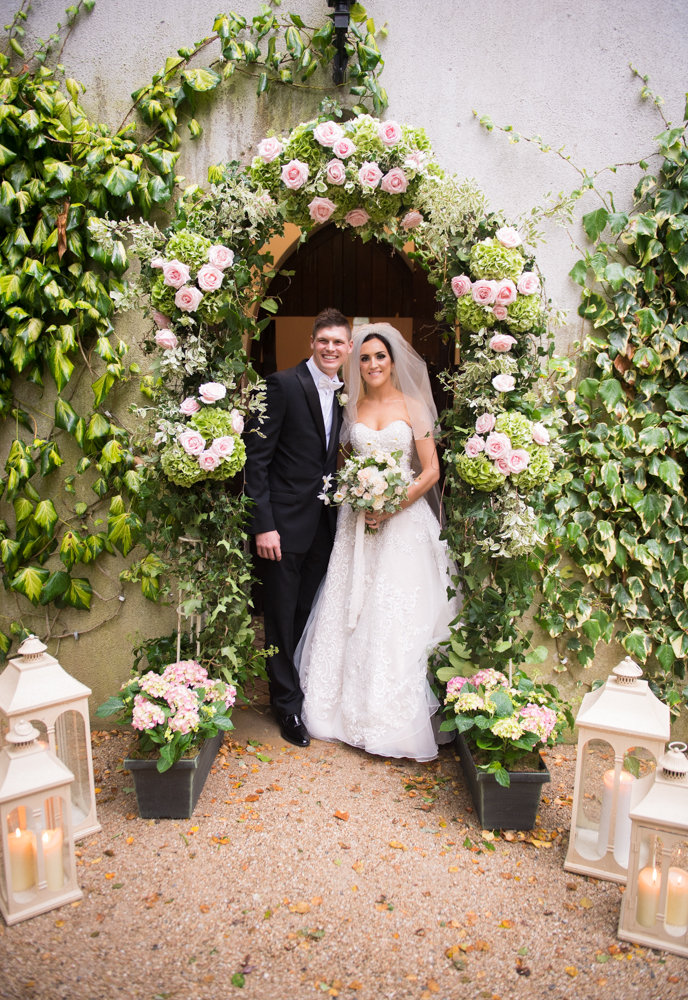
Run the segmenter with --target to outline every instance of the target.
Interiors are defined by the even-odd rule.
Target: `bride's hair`
[[[394,354],[391,346],[387,338],[383,335],[379,333],[370,333],[365,336],[361,342],[361,346],[370,341],[376,339],[382,342],[388,353],[393,364],[394,362]]]

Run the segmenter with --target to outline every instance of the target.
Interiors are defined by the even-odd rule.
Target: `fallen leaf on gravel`
[[[321,897],[316,896],[311,899],[311,905],[314,906],[318,906],[322,905],[323,900],[322,897]]]
[[[528,978],[531,974],[530,968],[524,965],[521,958],[519,958],[516,965],[515,970],[517,974]]]
[[[514,925],[512,921],[507,919],[503,920],[502,920],[498,926],[502,928],[508,929],[513,927]]]
[[[424,937],[426,933],[425,929],[421,927],[422,928],[419,928],[414,932],[416,936],[423,937]]]
[[[427,984],[427,989],[432,992],[440,992],[440,986],[434,979],[430,979]]]
[[[574,978],[577,976],[578,972],[577,968],[572,966],[567,966],[564,970],[569,977]]]
[[[399,841],[393,840],[389,842],[389,846],[394,849],[405,851],[407,850],[404,844]]]
[[[603,977],[601,977],[596,980],[596,984],[601,987],[607,984],[607,979]]]
[[[358,874],[362,874],[364,869],[364,864],[360,861],[357,860],[353,865],[352,863],[352,869],[358,873]]]
[[[105,876],[106,879],[109,880],[113,879],[115,877],[115,873],[106,873]]]
[[[210,908],[211,907],[206,904],[202,904],[199,906],[200,912],[201,912],[205,914],[206,913],[210,912]]]
[[[133,842],[134,844],[134,837],[131,837],[131,836],[126,839],[126,843],[130,846]]]
[[[280,786],[274,783],[270,786],[273,791],[279,791],[283,790],[282,786]]]
[[[333,815],[337,819],[341,821],[348,821],[349,817],[349,813],[340,811],[341,810],[336,810]]]
[[[304,901],[301,901],[296,903],[289,906],[289,912],[303,914],[310,912],[311,908],[309,904]]]
[[[451,866],[448,868],[448,872],[451,873],[458,872],[460,867],[456,866]]]
[[[490,946],[488,942],[481,940],[477,940],[474,945],[475,950],[480,951],[486,952],[490,950]]]
[[[593,904],[587,897],[583,897],[580,901],[580,905],[586,910],[592,908]]]
[[[245,984],[245,976],[241,973],[235,973],[231,978],[231,984],[239,988],[243,988]]]
[[[55,926],[59,928],[60,927],[64,926],[65,922],[64,920],[56,920],[55,922]]]
[[[344,850],[348,850],[350,849],[350,845],[343,842],[338,842],[339,846]]]
[[[494,832],[487,830],[482,830],[481,833],[482,838],[486,841],[492,841],[496,838]]]
[[[363,985],[362,983],[356,980],[349,984],[347,988],[350,990],[357,990],[362,989]]]
[[[259,801],[259,796],[256,794],[251,794],[246,796],[244,801],[247,802],[254,802]]]
[[[572,882],[567,882],[566,885],[566,889],[569,891],[577,891],[578,887],[578,883]]]

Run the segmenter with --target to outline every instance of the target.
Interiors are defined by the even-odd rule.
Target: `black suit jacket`
[[[326,435],[318,391],[305,360],[294,367],[267,377],[267,419],[260,426],[256,420],[249,421],[245,438],[247,457],[245,469],[245,492],[254,501],[248,531],[253,534],[276,530],[280,533],[282,551],[301,553],[308,551],[316,531],[323,509],[323,502],[317,498],[323,487],[323,475],[336,473],[338,441],[344,411],[335,398],[329,448],[326,444]],[[336,529],[336,507],[326,507],[333,537]],[[258,427],[264,438],[254,431]]]

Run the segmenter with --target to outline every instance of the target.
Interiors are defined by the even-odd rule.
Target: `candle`
[[[628,771],[622,770],[620,774],[614,838],[614,858],[620,866],[627,868],[630,846],[631,821],[629,816],[631,799],[631,794],[634,777]],[[598,853],[601,858],[606,854],[608,846],[613,802],[615,772],[613,768],[604,773],[604,783],[599,830],[597,844]]]
[[[14,892],[21,892],[31,889],[36,883],[35,837],[32,831],[23,830],[18,827],[8,837],[12,886]]]
[[[669,867],[665,921],[665,931],[672,936],[682,936],[688,928],[688,871],[675,867]]]
[[[661,875],[656,868],[646,867],[640,871],[638,881],[638,892],[636,914],[636,922],[644,927],[653,927],[656,920],[661,884]]]
[[[58,828],[53,830],[45,830],[41,836],[46,880],[48,889],[53,890],[61,890],[64,883],[64,873],[62,853],[62,830]]]

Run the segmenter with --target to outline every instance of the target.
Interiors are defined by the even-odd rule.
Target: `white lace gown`
[[[427,681],[427,660],[430,650],[449,635],[449,625],[459,612],[458,599],[446,596],[452,568],[438,522],[424,497],[384,522],[375,534],[364,534],[358,543],[363,545],[364,573],[358,576],[363,592],[356,603],[362,609],[353,629],[349,612],[352,588],[358,512],[343,504],[339,512],[336,536],[327,573],[295,656],[304,695],[303,717],[310,734],[317,739],[342,741],[371,753],[426,761],[436,757],[440,721],[432,719],[440,706]],[[351,440],[355,452],[366,454],[374,450],[403,451],[403,465],[409,473],[414,449],[412,430],[406,422],[399,419],[378,432],[358,422],[352,427]]]

